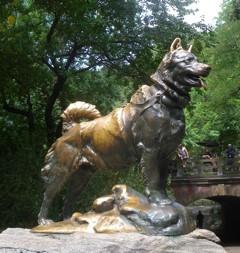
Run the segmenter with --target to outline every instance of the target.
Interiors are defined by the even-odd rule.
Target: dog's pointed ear
[[[181,39],[180,38],[176,38],[172,43],[170,48],[170,52],[173,52],[174,50],[182,48],[181,41]]]
[[[192,50],[193,45],[190,45],[187,51],[189,52],[193,51]]]

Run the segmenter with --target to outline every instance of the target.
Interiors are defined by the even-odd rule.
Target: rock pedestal
[[[189,234],[185,235],[172,237],[162,236],[149,236],[137,233],[118,233],[112,234],[86,233],[78,232],[71,234],[44,234],[32,233],[29,229],[15,228],[10,228],[0,233],[0,253],[80,253],[128,253],[129,252],[154,253],[227,253],[220,245],[216,244],[217,238],[214,233],[207,230],[196,230]]]

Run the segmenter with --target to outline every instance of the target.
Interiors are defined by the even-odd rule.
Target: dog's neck
[[[189,91],[186,91],[180,88],[183,88],[178,84],[166,78],[159,73],[159,71],[156,71],[151,77],[154,86],[158,91],[162,92],[162,102],[166,105],[171,107],[182,108],[186,107],[186,106],[190,101]]]

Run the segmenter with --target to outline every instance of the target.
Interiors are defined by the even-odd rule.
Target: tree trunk
[[[59,74],[54,84],[52,93],[48,99],[45,111],[45,119],[47,135],[47,140],[49,145],[53,142],[56,137],[56,123],[54,122],[53,111],[54,105],[59,96],[63,89],[64,84],[66,81],[67,77],[63,74]]]

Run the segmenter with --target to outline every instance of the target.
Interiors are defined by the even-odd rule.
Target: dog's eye
[[[195,59],[191,57],[192,58],[188,58],[187,57],[186,62],[191,62]]]

